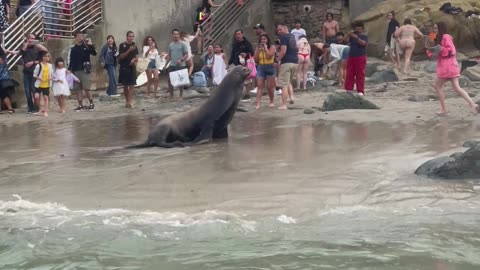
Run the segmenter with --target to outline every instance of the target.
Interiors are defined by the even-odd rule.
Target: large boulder
[[[464,147],[468,147],[469,149],[463,153],[456,153],[450,156],[441,157],[428,161],[420,166],[415,172],[415,174],[433,178],[450,179],[476,179],[480,178],[480,142],[476,141],[465,142]]]
[[[476,66],[466,68],[463,72],[462,75],[463,75],[472,81],[480,81],[480,65],[476,65]]]
[[[328,95],[326,99],[323,104],[322,111],[331,111],[349,109],[379,109],[379,107],[362,97],[358,95],[351,92],[343,92],[341,93],[335,93]]]

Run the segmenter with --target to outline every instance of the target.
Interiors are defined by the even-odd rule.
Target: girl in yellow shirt
[[[50,63],[50,54],[47,52],[40,52],[40,63],[36,65],[34,72],[34,78],[36,79],[35,84],[35,94],[34,98],[36,106],[40,109],[38,113],[43,113],[44,116],[48,116],[48,115],[50,88],[53,75],[53,68]],[[43,96],[44,104],[44,108],[45,109],[41,110],[41,106],[40,97],[41,93]]]

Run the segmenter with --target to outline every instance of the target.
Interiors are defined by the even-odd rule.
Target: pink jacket
[[[458,63],[456,59],[456,49],[453,40],[452,36],[448,35],[449,34],[444,34],[442,38],[441,44],[441,50],[438,56],[437,63],[437,77],[439,78],[448,79],[455,78],[460,76],[460,71]]]

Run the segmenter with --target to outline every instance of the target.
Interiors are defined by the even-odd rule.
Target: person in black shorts
[[[136,64],[138,60],[139,51],[135,44],[134,39],[135,35],[132,31],[128,31],[126,35],[126,41],[120,44],[119,49],[119,62],[120,66],[119,75],[119,83],[123,85],[124,89],[124,93],[126,100],[126,108],[133,108],[133,88],[136,84]]]

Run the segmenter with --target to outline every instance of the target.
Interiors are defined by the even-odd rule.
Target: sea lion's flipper
[[[213,134],[212,138],[216,139],[220,139],[227,138],[229,136],[228,132],[228,128],[226,127],[224,128],[219,130],[215,130]]]
[[[185,147],[185,146],[182,142],[176,141],[177,142],[169,143],[154,143],[153,146],[165,148],[170,148],[181,147]]]
[[[190,146],[208,143],[210,142],[213,136],[214,128],[213,129],[213,124],[208,124],[206,125],[205,125],[198,135],[198,136],[194,138],[191,142],[184,143],[185,146]]]

